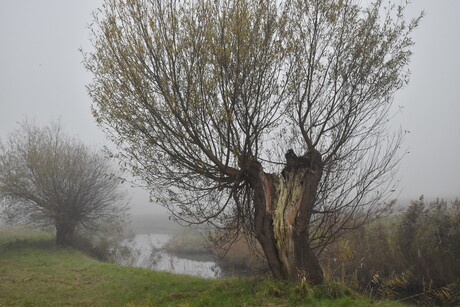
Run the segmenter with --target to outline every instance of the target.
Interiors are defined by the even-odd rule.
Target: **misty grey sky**
[[[101,5],[102,0],[0,0],[0,138],[4,139],[9,131],[17,127],[17,123],[26,117],[34,119],[39,123],[47,123],[52,119],[60,119],[68,134],[76,136],[90,146],[101,146],[109,143],[96,125],[90,111],[90,101],[85,88],[91,77],[82,66],[82,56],[78,49],[90,49],[88,24],[92,21],[91,12]],[[460,85],[460,20],[459,16],[460,0],[413,0],[407,12],[408,16],[414,17],[422,10],[426,10],[426,15],[414,36],[416,43],[411,67],[412,75],[410,84],[396,95],[395,104],[403,107],[403,111],[395,117],[393,127],[411,131],[406,138],[405,145],[410,152],[403,161],[399,172],[402,192],[400,198],[415,199],[422,194],[430,198],[437,196],[447,198],[460,196],[460,163],[458,159],[460,151]],[[148,204],[147,193],[136,190],[132,192],[135,212],[145,211],[156,212],[153,205]]]

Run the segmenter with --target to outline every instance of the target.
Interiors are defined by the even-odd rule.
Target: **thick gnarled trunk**
[[[285,172],[277,188],[278,192],[277,204],[273,219],[273,226],[279,257],[284,266],[284,268],[289,279],[301,280],[305,279],[315,284],[320,284],[323,280],[323,273],[318,260],[316,256],[310,247],[309,238],[309,225],[313,207],[316,200],[316,191],[322,174],[309,169],[300,168],[302,169],[293,169]]]
[[[317,189],[322,175],[321,155],[315,151],[299,158],[291,151],[286,154],[287,164],[282,173],[281,177],[264,172],[261,164],[256,161],[252,161],[247,169],[249,169],[248,176],[254,190],[255,220],[255,229],[257,238],[263,249],[270,268],[275,278],[295,280],[307,280],[315,285],[323,282],[323,272],[316,256],[310,247],[309,240],[309,224],[316,198]]]
[[[255,195],[254,194],[255,216],[255,227],[256,237],[262,247],[271,271],[275,278],[280,279],[288,279],[289,277],[285,268],[279,257],[278,247],[277,247],[273,224],[274,205],[278,197],[276,188],[279,179],[274,175],[264,173],[260,164],[260,168],[257,173],[258,180],[254,180],[253,186]]]

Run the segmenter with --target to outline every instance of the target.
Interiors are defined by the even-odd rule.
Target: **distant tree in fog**
[[[5,220],[12,222],[38,227],[56,227],[56,245],[72,245],[75,232],[79,230],[93,232],[122,226],[126,212],[126,206],[122,205],[123,196],[118,192],[119,178],[110,174],[114,172],[109,161],[101,155],[91,150],[81,142],[64,134],[59,124],[53,123],[45,127],[38,127],[24,121],[18,129],[10,133],[6,142],[0,144],[0,192],[2,211]]]

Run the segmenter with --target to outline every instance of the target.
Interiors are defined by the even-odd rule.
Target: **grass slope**
[[[289,284],[261,278],[239,278],[212,280],[152,271],[138,268],[124,267],[97,261],[71,248],[59,248],[54,245],[52,234],[30,233],[3,227],[0,230],[0,306],[297,306],[301,305],[318,306],[404,306],[396,302],[382,301],[376,302],[368,298],[362,297],[339,285],[329,284],[319,287],[311,287],[305,284]]]

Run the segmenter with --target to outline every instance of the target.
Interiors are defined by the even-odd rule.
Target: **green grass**
[[[23,227],[4,226],[0,226],[0,247],[6,244],[11,242],[15,242],[23,240],[29,241],[50,240],[54,239],[54,235],[52,233],[39,230],[22,228]]]
[[[377,302],[352,292],[342,285],[328,284],[318,287],[311,287],[305,284],[288,284],[265,278],[238,278],[214,280],[152,271],[138,268],[125,267],[97,261],[72,248],[58,248],[54,244],[52,235],[44,233],[21,233],[22,230],[7,229],[0,227],[0,306],[297,306],[301,305],[318,306],[404,306],[395,302],[381,301]]]

